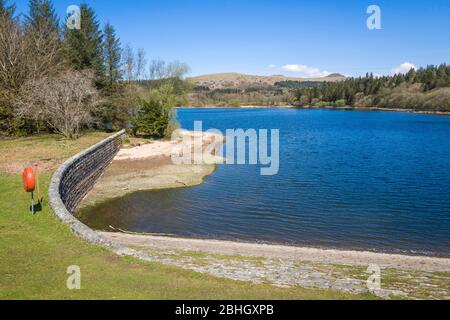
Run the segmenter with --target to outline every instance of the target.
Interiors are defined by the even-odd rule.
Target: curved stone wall
[[[83,199],[93,187],[96,182],[110,164],[120,149],[122,144],[125,131],[121,131],[95,145],[84,152],[68,161],[64,166],[59,186],[59,190],[60,196],[68,211],[72,213],[76,210],[80,203]]]
[[[55,173],[52,178],[49,189],[49,202],[56,216],[63,222],[69,224],[72,230],[84,240],[107,247],[117,253],[122,254],[134,254],[134,251],[107,240],[74,217],[73,213],[77,208],[83,199],[93,187],[95,183],[112,161],[117,153],[120,149],[126,133],[124,129],[70,159],[61,166]]]

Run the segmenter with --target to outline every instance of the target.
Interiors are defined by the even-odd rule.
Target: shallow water
[[[194,120],[202,120],[204,129],[217,128],[222,130],[236,128],[251,128],[280,129],[280,171],[278,175],[262,177],[258,166],[222,166],[200,186],[180,189],[139,192],[82,211],[79,216],[87,224],[97,229],[111,230],[109,226],[128,231],[169,234],[186,237],[210,238],[290,244],[312,246],[450,256],[450,117],[401,113],[321,110],[260,109],[251,110],[230,109],[179,109],[178,116],[183,128],[193,129]]]

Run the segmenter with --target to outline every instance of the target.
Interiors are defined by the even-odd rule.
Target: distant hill
[[[327,76],[325,77],[330,78],[346,78],[345,76],[339,73],[333,73]]]
[[[263,76],[249,75],[237,73],[221,73],[217,74],[212,74],[199,76],[190,78],[193,81],[199,86],[205,86],[211,89],[234,88],[239,88],[255,86],[272,86],[276,83],[285,81],[314,82],[335,82],[344,80],[346,77],[337,73],[331,74],[327,77],[315,78],[308,78],[288,77],[281,75]]]

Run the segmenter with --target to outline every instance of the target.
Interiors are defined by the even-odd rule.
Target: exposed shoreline
[[[180,107],[180,109],[287,109],[310,110],[318,110],[322,109],[327,110],[355,111],[368,111],[366,112],[375,111],[395,112],[404,113],[425,114],[432,115],[450,115],[450,111],[430,111],[409,109],[393,108],[380,108],[376,107],[366,108],[360,108],[347,106],[341,107],[328,106],[322,107],[307,106],[301,107],[294,106],[290,105],[278,106],[253,106],[249,106],[231,107],[210,106],[196,107],[194,106]]]
[[[391,108],[385,108],[373,107],[367,108],[349,107],[351,106],[337,107],[330,106],[328,107],[313,107],[308,106],[304,107],[295,107],[293,108],[300,109],[310,110],[309,109],[315,110],[324,109],[333,110],[356,111],[382,111],[389,112],[412,113],[419,114],[440,115],[450,115],[450,112],[440,111],[424,111],[411,109]]]
[[[175,238],[160,236],[125,233],[132,230],[124,230],[124,233],[102,233],[104,236],[131,246],[148,246],[163,249],[167,248],[197,251],[208,253],[235,254],[251,256],[267,256],[273,258],[287,258],[294,256],[300,259],[311,260],[315,262],[335,264],[362,264],[367,265],[372,263],[405,269],[410,268],[429,271],[450,271],[450,259],[444,257],[396,254],[366,251],[340,250],[321,248],[313,248],[294,246],[233,242],[229,241]],[[215,172],[215,165],[176,165],[171,162],[170,151],[174,143],[169,141],[157,141],[136,147],[122,149],[116,157],[109,169],[105,173],[85,200],[82,206],[91,206],[103,201],[109,200],[139,191],[188,187],[201,184],[207,176]],[[204,140],[204,146],[215,140],[210,137]]]
[[[178,107],[175,109],[292,109],[297,107],[290,105],[267,106],[263,106],[249,105],[236,107],[232,106],[220,106],[212,105],[210,106],[204,106],[200,107],[196,106],[188,106]]]
[[[153,235],[135,234],[120,232],[100,232],[100,234],[110,240],[129,246],[136,246],[146,248],[200,252],[210,254],[217,254],[233,256],[239,256],[260,257],[274,259],[282,259],[304,261],[323,264],[361,266],[377,265],[382,268],[391,268],[405,270],[416,270],[434,272],[450,272],[450,259],[441,257],[406,255],[400,254],[350,250],[326,249],[283,245],[250,243],[233,241],[183,238]]]
[[[100,236],[121,246],[138,250],[140,258],[146,261],[159,262],[218,277],[258,284],[265,283],[284,288],[300,287],[304,288],[330,290],[348,293],[368,294],[384,299],[398,298],[405,299],[449,299],[450,272],[450,259],[366,252],[295,247],[215,240],[188,239],[136,234],[99,232]],[[381,282],[379,288],[369,289],[370,276],[376,272],[380,277]]]
[[[203,183],[204,179],[216,170],[216,165],[210,163],[217,163],[224,159],[213,156],[209,156],[206,163],[177,165],[172,162],[171,153],[175,150],[179,150],[180,146],[180,141],[168,141],[160,140],[136,146],[126,146],[120,150],[109,167],[99,180],[91,191],[81,204],[80,209],[89,206],[93,206],[99,203],[140,191],[168,189],[195,186]],[[216,148],[223,143],[223,137],[208,133],[203,135],[202,145],[202,149],[212,146]],[[180,134],[195,137],[196,133],[183,130]]]

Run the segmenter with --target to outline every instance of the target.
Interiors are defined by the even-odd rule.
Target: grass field
[[[72,234],[69,227],[58,222],[48,205],[44,203],[43,211],[33,217],[29,211],[30,196],[22,191],[21,174],[4,170],[0,175],[0,299],[360,299],[371,298],[370,295],[352,295],[329,291],[311,290],[300,288],[283,289],[268,285],[255,285],[248,283],[222,279],[156,263],[146,263],[129,258],[119,257],[102,248],[81,241]],[[0,162],[4,168],[14,168],[17,173],[21,165],[39,160],[55,165],[106,136],[105,134],[91,133],[77,141],[68,141],[55,136],[42,136],[28,139],[0,140]],[[68,277],[67,268],[73,265],[79,266],[81,270],[81,290],[72,291],[67,289],[66,282]],[[53,167],[49,166],[48,171],[41,176],[41,186],[45,196]]]

